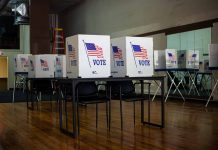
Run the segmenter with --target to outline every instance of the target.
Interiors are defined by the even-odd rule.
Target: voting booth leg
[[[178,75],[182,77],[180,77],[180,81],[176,87],[173,93],[174,95],[175,93],[179,87],[180,85],[180,83],[187,94],[187,91],[183,83],[185,81],[185,77],[187,73],[186,71],[185,74],[182,74]]]
[[[205,107],[207,107],[209,102],[210,102],[212,95],[213,97],[214,91],[215,91],[218,84],[218,80],[217,80],[214,86],[210,96],[208,99],[206,104]]]
[[[205,94],[208,96],[210,96],[210,92],[209,92],[207,83],[212,81],[213,79],[212,75],[210,78],[210,75],[205,75],[203,74],[200,80],[200,84],[199,82],[200,86],[200,90],[207,93]]]
[[[200,95],[196,86],[195,81],[196,75],[195,73],[193,78],[190,73],[189,71],[188,73],[189,78],[191,81],[191,85],[188,95],[190,95],[192,89],[197,92],[198,96],[200,96]]]
[[[153,102],[157,94],[160,89],[161,85],[161,82],[159,85],[158,83],[155,79],[156,86],[157,84],[157,88],[155,92],[155,93],[152,98],[152,100]]]
[[[175,80],[175,76],[172,78],[169,72],[167,70],[167,74],[170,79],[171,83],[171,84],[166,97],[165,99],[165,103],[166,102],[170,93],[172,86],[174,85],[176,89],[179,93],[183,100],[184,102],[185,100],[185,99],[183,95],[182,94],[174,81]]]

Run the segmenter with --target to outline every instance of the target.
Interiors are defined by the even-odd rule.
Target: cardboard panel
[[[66,40],[66,46],[67,72],[67,76],[70,78],[82,77],[83,78],[108,77],[111,75],[110,66],[110,36],[104,35],[74,35],[76,36],[67,37]]]
[[[17,54],[14,58],[14,71],[17,72],[28,72],[29,62],[28,64],[29,60],[29,56],[31,56],[31,54]]]
[[[111,68],[112,72],[112,76],[117,77],[122,77],[126,76],[133,77],[148,76],[152,76],[153,74],[153,40],[152,38],[140,37],[124,37],[120,38],[116,38],[111,40],[112,45],[111,52],[111,61],[112,63]]]

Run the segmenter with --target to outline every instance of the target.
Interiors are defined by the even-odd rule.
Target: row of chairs
[[[98,126],[98,105],[101,103],[105,103],[106,107],[106,117],[107,127],[110,131],[111,115],[111,99],[118,99],[120,103],[120,119],[121,129],[123,129],[123,102],[133,102],[133,109],[134,125],[135,123],[135,111],[136,111],[135,107],[135,103],[138,101],[144,100],[146,99],[145,94],[137,93],[136,90],[136,86],[142,84],[140,83],[134,83],[131,81],[111,81],[104,84],[97,84],[94,82],[83,82],[79,83],[76,87],[76,104],[78,123],[78,132],[79,134],[80,124],[80,113],[79,109],[81,104],[86,106],[90,104],[95,104],[96,106],[96,129]],[[37,110],[38,108],[39,95],[49,95],[50,104],[52,109],[52,104],[53,96],[59,92],[57,92],[59,88],[61,89],[59,95],[55,95],[58,96],[54,99],[60,100],[64,100],[65,113],[67,113],[67,102],[70,98],[72,101],[72,85],[68,83],[68,84],[57,85],[56,82],[49,80],[34,80],[36,81],[32,82],[32,87],[33,101],[37,102]],[[148,86],[148,95],[150,99],[150,89],[151,83],[147,82],[143,83]],[[100,86],[104,87],[102,91],[100,87]]]

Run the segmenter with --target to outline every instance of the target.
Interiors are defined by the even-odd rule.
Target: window
[[[19,49],[20,45],[18,44],[20,43],[19,40],[19,26],[14,25],[14,17],[12,16],[0,16],[0,49]]]
[[[208,54],[208,44],[212,43],[211,42],[211,28],[206,28],[202,29],[196,30],[191,31],[174,34],[168,35],[167,38],[167,48],[171,48],[179,50],[199,50],[200,54],[200,61],[203,61]]]

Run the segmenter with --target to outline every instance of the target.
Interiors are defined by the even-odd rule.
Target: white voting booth
[[[14,72],[28,72],[29,62],[28,64],[29,58],[30,55],[31,57],[31,54],[17,54],[14,58]]]
[[[152,38],[142,37],[123,37],[119,38],[111,39],[111,75],[115,77],[123,77],[127,76],[132,77],[139,77],[152,76],[153,74],[153,40]]]
[[[177,90],[183,99],[184,101],[184,98],[178,87],[178,85],[174,82],[175,78],[178,73],[178,57],[177,50],[175,49],[166,49],[164,50],[155,50],[154,52],[155,70],[158,71],[166,71],[167,75],[171,81],[171,84],[168,90],[167,95],[165,99],[165,101],[167,100],[171,90],[171,89],[173,85],[177,88],[174,90],[174,94]],[[173,77],[170,73],[171,71],[174,75]],[[154,97],[157,93],[157,90],[154,95]],[[159,88],[161,86],[158,86],[158,90]],[[152,101],[154,98],[153,96]],[[182,83],[182,78],[181,81]]]
[[[209,67],[213,68],[211,67],[213,67],[217,68],[218,66],[218,44],[209,44],[208,48],[209,52]]]
[[[214,70],[216,70],[217,72],[218,68],[218,44],[210,44],[208,45],[209,57],[209,69]],[[206,108],[211,99],[213,95],[217,88],[218,91],[218,79],[215,78],[213,74],[214,83],[215,82],[210,95],[205,106]]]
[[[37,55],[29,56],[29,62],[28,77],[31,78],[54,78],[55,66],[55,59],[57,55],[55,54],[43,54],[41,55]]]
[[[66,38],[66,49],[67,71],[67,77],[72,78],[78,78],[76,77],[87,78],[107,77],[111,76],[110,65],[110,36],[106,35],[86,35],[78,34],[80,35],[71,36]]]
[[[56,55],[55,62],[55,77],[64,77],[65,79],[66,75],[66,55],[58,55],[57,57]]]
[[[164,50],[155,50],[154,53],[154,65],[156,70],[160,70],[164,69],[168,70],[173,69],[178,69],[178,63],[177,50],[175,49],[166,49]]]
[[[177,69],[178,67],[178,63],[177,50],[175,49],[167,49],[165,50],[166,62],[166,69]]]
[[[166,53],[165,55],[165,50],[154,50],[154,64],[155,70],[159,70],[166,69],[166,55],[165,57]]]
[[[178,68],[183,69],[199,69],[199,51],[197,50],[180,50],[177,52],[178,54],[177,53],[178,57]]]

